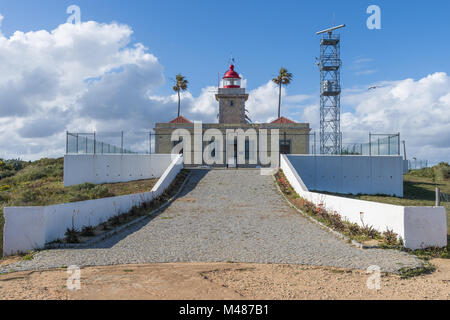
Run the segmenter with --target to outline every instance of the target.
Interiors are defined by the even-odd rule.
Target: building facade
[[[297,123],[284,117],[280,117],[271,123],[251,123],[244,105],[249,96],[245,92],[245,88],[241,88],[241,77],[235,72],[233,64],[223,77],[223,86],[219,88],[215,98],[219,102],[218,123],[210,123],[204,124],[194,123],[181,116],[168,123],[155,123],[155,153],[184,153],[186,165],[213,165],[222,166],[226,165],[251,166],[271,166],[260,152],[265,152],[270,156],[280,153],[289,154],[309,154],[310,146],[310,128],[308,123]]]

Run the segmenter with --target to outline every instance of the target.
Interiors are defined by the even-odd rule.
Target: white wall
[[[401,156],[342,156],[320,155],[288,155],[289,160],[301,177],[306,186],[311,190],[332,192],[344,194],[381,194],[403,196],[403,161]]]
[[[44,247],[46,243],[59,239],[64,238],[66,230],[73,226],[79,230],[86,226],[95,226],[103,222],[116,215],[128,212],[134,205],[138,206],[145,202],[149,202],[163,193],[183,167],[183,159],[181,155],[176,155],[174,159],[170,162],[166,162],[166,168],[158,182],[151,191],[143,193],[85,201],[47,206],[33,207],[8,207],[4,208],[5,225],[4,224],[3,254],[8,255]]]
[[[170,154],[113,154],[103,155],[99,154],[93,155],[64,155],[64,186],[68,186],[80,184],[88,182],[96,184],[124,182],[161,177],[167,167],[167,163],[174,157]]]
[[[290,157],[282,154],[280,166],[282,170],[294,189],[300,196],[317,205],[321,204],[327,209],[331,211],[335,211],[345,219],[361,226],[364,224],[370,226],[382,232],[388,229],[392,230],[396,233],[404,240],[404,244],[406,248],[415,249],[434,246],[443,247],[447,245],[447,233],[446,212],[444,207],[406,207],[340,197],[322,194],[309,191],[303,180],[290,162]]]
[[[409,161],[407,160],[403,160],[403,173],[406,174],[409,172]]]

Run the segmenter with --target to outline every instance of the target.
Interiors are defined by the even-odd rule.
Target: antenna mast
[[[320,72],[320,154],[341,154],[342,137],[340,129],[340,95],[341,91],[340,78],[340,68],[342,64],[340,57],[340,34],[333,34],[333,31],[345,27],[345,25],[340,25],[315,33],[323,36],[320,40],[320,59],[318,65]]]

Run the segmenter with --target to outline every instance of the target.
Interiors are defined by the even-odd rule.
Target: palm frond
[[[188,88],[188,81],[183,75],[179,74],[177,74],[176,77],[175,81],[174,79],[175,85],[173,88],[173,90],[177,92],[182,91],[186,91]]]
[[[285,69],[287,68],[281,67],[279,73],[277,77],[272,79],[273,82],[279,85],[282,84],[282,85],[286,85],[290,84],[293,78],[293,74],[287,71],[289,70]]]

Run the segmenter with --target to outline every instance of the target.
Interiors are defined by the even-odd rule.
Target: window
[[[280,143],[279,148],[280,154],[290,154],[291,152],[291,140],[280,140]]]
[[[226,86],[236,86],[240,87],[241,81],[240,79],[234,78],[227,78],[229,79],[224,79],[223,81],[223,85]]]

